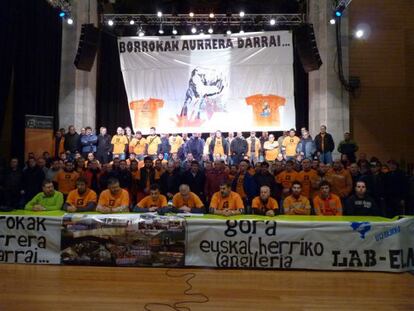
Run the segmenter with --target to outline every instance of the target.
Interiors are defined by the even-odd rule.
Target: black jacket
[[[372,197],[366,195],[361,199],[356,196],[357,195],[351,195],[347,200],[345,206],[345,214],[347,215],[358,216],[381,216],[381,214],[376,202],[375,201]]]
[[[193,175],[191,171],[191,170],[185,172],[182,176],[182,183],[185,184],[189,185],[191,191],[198,195],[200,198],[204,195],[205,179],[205,175],[203,171],[198,171],[197,174]]]
[[[104,155],[109,153],[112,149],[111,140],[111,136],[107,134],[103,135],[98,135],[97,138],[98,138],[97,143],[97,154],[101,154]]]
[[[231,154],[244,155],[246,154],[248,149],[248,145],[246,140],[242,138],[237,137],[233,139],[230,145],[230,150]]]
[[[328,133],[325,134],[323,139],[324,145],[324,150],[322,150],[322,137],[320,133],[315,137],[314,142],[315,140],[316,150],[319,152],[333,152],[335,148],[335,144],[333,139],[331,135]]]
[[[30,167],[26,168],[23,172],[23,189],[25,192],[25,198],[26,202],[30,200],[36,195],[40,192],[42,191],[42,183],[45,178],[45,175],[42,169],[36,166],[32,168]]]
[[[75,153],[76,151],[80,151],[80,138],[79,134],[75,132],[74,134],[66,133],[65,136],[64,147],[65,151],[70,151],[71,153]]]
[[[165,195],[168,193],[176,194],[179,190],[179,187],[181,183],[181,176],[179,170],[180,169],[175,169],[171,174],[167,171],[162,174],[160,178],[160,185],[161,193]]]

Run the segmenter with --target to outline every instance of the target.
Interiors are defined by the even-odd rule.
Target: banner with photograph
[[[414,270],[414,218],[390,222],[371,222],[367,221],[353,222],[288,222],[272,220],[225,220],[189,219],[187,225],[187,239],[186,266],[218,267],[225,268],[249,268],[294,269],[347,270],[357,270],[399,272]]]
[[[203,35],[168,37],[119,37],[118,44],[120,59],[133,127],[135,131],[140,130],[145,134],[149,133],[149,128],[155,126],[160,133],[203,132],[213,132],[218,129],[225,131],[278,131],[295,127],[295,120],[292,35],[290,31],[276,31],[235,34],[230,36],[216,35]]]

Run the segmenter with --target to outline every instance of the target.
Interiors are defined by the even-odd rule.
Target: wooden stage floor
[[[65,310],[151,310],[155,311],[174,310],[388,310],[414,310],[414,275],[407,273],[399,274],[364,272],[283,271],[196,269],[177,269],[169,270],[161,268],[124,268],[24,265],[0,265],[0,311],[14,310],[34,311]],[[186,282],[189,278],[192,289],[188,294],[201,293],[203,295],[184,295],[188,286]],[[174,306],[174,302],[192,301]],[[157,305],[148,303],[161,303],[170,305]]]

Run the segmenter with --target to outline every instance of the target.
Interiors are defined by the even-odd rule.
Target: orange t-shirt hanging
[[[259,126],[279,126],[280,122],[279,107],[285,105],[286,99],[282,97],[274,95],[268,95],[258,94],[246,98],[247,105],[251,105],[253,109],[253,117],[254,125]]]
[[[134,128],[136,129],[140,128],[141,129],[146,129],[158,125],[158,110],[164,106],[164,100],[151,98],[147,100],[142,99],[137,101],[130,102],[130,109],[134,111]]]

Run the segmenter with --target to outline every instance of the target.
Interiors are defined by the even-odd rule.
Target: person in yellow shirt
[[[302,169],[301,171],[297,173],[296,180],[298,180],[302,185],[302,194],[310,200],[311,200],[316,189],[314,189],[314,185],[316,180],[318,179],[318,175],[316,171],[311,168],[311,161],[308,159],[304,159],[302,162]]]
[[[64,210],[71,213],[80,212],[86,212],[95,211],[97,203],[97,196],[95,192],[87,187],[86,180],[81,176],[76,182],[76,189],[70,192],[63,207]]]
[[[138,213],[149,212],[155,212],[164,213],[169,211],[168,204],[166,196],[160,194],[160,190],[158,185],[153,183],[150,187],[150,194],[142,199],[133,209],[134,212],[140,212]]]
[[[314,197],[313,202],[316,215],[331,216],[342,216],[343,212],[342,211],[342,206],[341,199],[336,195],[330,192],[330,184],[326,181],[321,181],[319,188],[319,194]]]
[[[294,170],[294,163],[292,160],[288,160],[285,166],[285,170],[279,173],[276,177],[276,183],[278,183],[282,188],[282,198],[286,198],[289,194],[294,181],[296,181],[298,173]]]
[[[226,182],[220,185],[220,190],[213,194],[210,204],[210,213],[219,215],[230,216],[243,214],[244,210],[244,205],[242,200],[239,194],[235,192],[231,191],[231,185]]]
[[[190,191],[190,187],[186,184],[182,184],[179,188],[179,192],[173,196],[172,203],[173,207],[173,211],[179,213],[204,213],[204,205],[199,197],[194,193]]]
[[[147,139],[148,148],[147,153],[148,151],[148,156],[150,156],[153,160],[157,158],[157,154],[158,146],[161,142],[161,141],[160,137],[156,134],[156,129],[155,127],[151,127],[150,130],[150,135],[147,136],[146,141]]]
[[[169,143],[171,147],[170,152],[172,154],[176,154],[180,148],[184,143],[184,142],[183,138],[175,133],[169,137]]]
[[[296,157],[297,146],[300,141],[300,138],[296,136],[296,134],[295,129],[290,129],[289,134],[288,136],[283,139],[282,146],[282,152],[285,156],[286,160],[293,159]]]
[[[268,135],[268,139],[265,143],[264,141],[263,149],[265,150],[265,160],[269,162],[274,162],[280,152],[279,147],[279,145],[277,141],[275,141],[275,138],[273,134]]]
[[[139,161],[143,160],[145,156],[147,153],[148,148],[148,144],[146,138],[143,137],[141,132],[137,131],[132,139],[129,144],[129,152],[131,153],[135,153],[138,160]]]
[[[125,153],[127,149],[128,144],[128,140],[126,136],[124,134],[124,130],[122,127],[118,127],[117,130],[117,134],[112,137],[111,143],[113,147],[112,154],[113,152],[113,157],[117,157],[121,160],[125,160],[126,159],[126,155]]]
[[[219,156],[221,160],[225,160],[227,159],[227,155],[229,151],[229,146],[227,140],[222,137],[222,135],[221,131],[216,131],[215,135],[212,139],[209,146],[210,156],[211,157]]]
[[[121,188],[118,180],[113,178],[108,180],[108,189],[103,191],[100,195],[96,211],[103,213],[114,213],[129,212],[129,195],[127,191]]]
[[[302,187],[301,183],[297,181],[294,181],[291,188],[292,194],[287,197],[283,200],[283,206],[284,214],[289,215],[310,215],[311,209],[310,202],[306,197],[301,195]]]
[[[253,214],[256,214],[270,216],[275,216],[279,211],[279,207],[277,201],[273,198],[271,196],[271,192],[269,187],[267,186],[262,186],[260,189],[260,195],[254,198],[252,202],[252,210]]]

